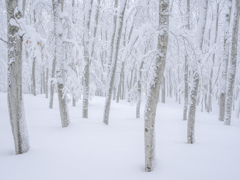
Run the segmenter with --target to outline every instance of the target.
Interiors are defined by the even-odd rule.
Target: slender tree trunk
[[[82,117],[84,118],[88,118],[88,109],[89,91],[89,68],[90,64],[89,53],[89,37],[90,27],[91,13],[91,9],[93,1],[94,0],[88,0],[90,1],[86,1],[85,16],[85,20],[84,37],[84,57],[85,65],[84,69],[83,86],[83,102]]]
[[[76,105],[76,100],[73,96],[72,101],[72,106],[75,107]]]
[[[45,72],[43,68],[42,74],[43,72],[42,76],[43,74],[42,84],[43,82],[43,93],[46,93],[46,85],[45,81],[46,83]]]
[[[193,66],[193,80],[191,92],[190,101],[189,114],[188,119],[187,138],[187,143],[189,144],[193,144],[195,141],[195,125],[196,107],[197,103],[196,105],[198,91],[199,81],[199,76],[197,62],[195,62]],[[197,42],[199,46],[199,49],[202,51],[203,40],[206,23],[207,15],[208,4],[208,0],[203,0],[202,2],[201,0],[200,15],[198,27]]]
[[[116,29],[117,21],[117,16],[116,14],[118,13],[114,12],[115,13],[114,18],[113,27],[111,37],[110,39],[111,43],[110,41],[110,46],[108,58],[108,66],[110,69],[111,65],[113,56],[114,45],[114,41]],[[118,0],[115,0],[114,8],[117,9],[118,7]]]
[[[10,22],[11,19],[15,19],[17,21],[22,18],[24,15],[25,1],[23,1],[23,9],[18,8],[18,0],[12,0],[10,1],[6,0],[7,17],[8,31],[8,107],[11,127],[14,140],[16,154],[21,154],[26,153],[29,149],[29,143],[28,132],[26,123],[25,118],[25,114],[23,101],[22,86],[22,39],[23,37],[19,35],[18,30],[19,32],[19,27],[14,25]]]
[[[61,0],[52,0],[53,5],[54,19],[54,27],[55,43],[54,56],[56,59],[56,73],[57,79],[58,97],[60,114],[62,125],[62,127],[67,127],[69,124],[70,123],[69,118],[68,108],[66,100],[66,96],[64,95],[63,88],[64,90],[65,75],[63,49],[63,39],[62,41],[63,34],[62,23],[60,17],[61,10],[63,7],[61,8]]]
[[[136,118],[140,118],[140,113],[141,101],[142,91],[141,93],[142,87],[142,82],[141,84],[142,76],[142,69],[144,61],[143,60],[139,68],[138,73],[138,77],[137,75],[138,79],[137,81],[138,85],[137,98],[136,113]]]
[[[166,95],[165,91],[166,87],[165,89],[165,77],[163,77],[162,86],[162,91],[161,102],[164,103],[165,103],[165,95],[166,97],[165,93]]]
[[[229,52],[230,48],[229,35],[230,28],[231,14],[232,4],[232,0],[227,0],[227,2],[226,4],[228,5],[226,9],[224,31],[224,54],[222,62],[222,66],[223,68],[221,78],[222,78],[220,86],[220,93],[219,112],[219,119],[220,121],[224,121],[225,111],[225,103],[226,95],[227,77],[228,70]]]
[[[32,71],[32,76],[33,90],[33,95],[36,96],[36,81],[35,68],[36,60],[35,56],[33,60]]]
[[[230,125],[231,123],[232,104],[233,102],[233,93],[235,80],[236,70],[237,57],[238,43],[239,24],[240,8],[240,4],[239,0],[235,0],[235,8],[233,24],[233,30],[232,43],[231,58],[229,70],[227,85],[226,98],[226,104],[225,111],[224,124],[226,125]]]
[[[48,98],[49,82],[49,70],[47,67],[46,74],[46,98]]]
[[[119,100],[122,92],[121,88],[122,88],[123,79],[124,67],[124,62],[122,62],[122,65],[120,74],[120,78],[118,87],[117,96],[117,103],[119,103]]]
[[[117,21],[117,25],[114,39],[113,54],[111,67],[110,74],[109,87],[108,85],[107,93],[104,110],[104,121],[103,121],[107,126],[109,122],[109,116],[111,101],[112,92],[115,78],[116,70],[117,63],[119,50],[121,37],[122,31],[123,20],[126,6],[127,2],[127,0],[122,0],[121,3],[120,12],[119,10]]]
[[[159,52],[158,54],[159,54],[154,63],[155,68],[153,68],[153,74],[152,79],[150,82],[150,89],[145,108],[145,117],[144,115],[145,123],[145,128],[144,132],[145,136],[145,171],[148,172],[152,171],[154,167],[155,163],[155,120],[156,110],[158,102],[159,90],[161,82],[163,78],[163,73],[164,73],[166,57],[168,42],[169,17],[169,0],[159,0],[159,28],[157,29],[161,29],[161,33],[158,34],[158,43],[157,48]]]
[[[184,107],[183,116],[183,120],[187,120],[188,103],[188,57],[186,54],[185,59],[185,67],[184,78],[184,82],[185,86],[184,89],[185,87],[184,94]]]

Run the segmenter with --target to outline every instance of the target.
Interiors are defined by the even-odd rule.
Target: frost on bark
[[[144,61],[142,61],[138,70],[138,74],[137,79],[138,77],[137,84],[137,98],[136,113],[136,118],[140,118],[140,109],[141,103],[142,89],[142,85],[141,81],[142,77],[142,70]]]
[[[199,82],[199,75],[198,70],[197,59],[196,59],[193,65],[193,81],[191,91],[190,100],[189,113],[188,118],[187,137],[187,143],[189,144],[193,144],[195,141],[195,120],[196,112],[197,98]],[[200,14],[198,27],[197,36],[197,40],[198,46],[200,51],[202,51],[203,40],[206,23],[207,15],[208,4],[208,0],[202,0],[200,6]]]
[[[54,27],[55,43],[54,56],[56,59],[56,73],[57,83],[58,95],[59,107],[62,125],[62,127],[67,127],[69,124],[69,116],[67,103],[66,98],[66,96],[64,96],[64,91],[63,93],[65,78],[64,60],[63,55],[63,39],[62,41],[63,36],[63,32],[61,18],[60,19],[61,11],[61,0],[52,0],[54,17]]]
[[[189,94],[188,89],[188,68],[189,64],[188,60],[188,56],[186,53],[185,57],[184,78],[184,105],[183,116],[183,120],[187,120],[188,104],[188,98]],[[190,0],[187,0],[187,29],[190,30],[190,6],[191,8]]]
[[[209,82],[209,86],[208,101],[208,106],[207,110],[208,112],[212,111],[212,86],[213,74],[213,70],[215,62],[215,52],[212,57],[212,64],[210,76]],[[219,7],[220,3],[217,3],[217,9],[216,18],[215,33],[214,44],[217,44],[218,31],[219,15]],[[210,33],[209,35],[209,40],[210,38]]]
[[[157,47],[158,51],[157,57],[153,65],[153,72],[152,78],[150,82],[149,92],[145,108],[145,127],[144,131],[145,139],[145,171],[148,172],[152,171],[154,167],[155,163],[155,121],[156,109],[158,101],[160,85],[163,78],[163,73],[164,73],[166,57],[168,42],[169,17],[169,0],[159,0],[159,26],[158,43]]]
[[[222,121],[224,120],[225,110],[226,89],[227,83],[228,64],[229,58],[229,51],[230,47],[229,34],[230,28],[231,14],[232,4],[232,0],[227,0],[227,4],[225,17],[224,32],[224,53],[222,63],[222,71],[220,89],[220,93],[219,112],[219,120]]]
[[[91,13],[91,9],[93,1],[94,0],[88,0],[87,2],[86,0],[85,16],[85,20],[84,37],[84,59],[85,63],[83,79],[83,102],[82,117],[84,118],[88,118],[88,109],[89,91],[89,68],[90,64],[89,53],[89,39],[90,27]]]
[[[120,42],[121,38],[123,21],[127,0],[122,0],[121,3],[121,4],[117,19],[117,25],[114,39],[113,50],[113,54],[111,67],[109,77],[109,81],[106,98],[104,110],[104,118],[103,122],[107,125],[108,125],[110,108],[111,103],[111,99],[113,88],[116,71],[116,69],[118,57]]]
[[[235,8],[233,24],[232,46],[231,53],[231,58],[228,77],[227,83],[226,98],[226,104],[225,111],[224,124],[226,125],[230,125],[231,123],[232,106],[233,102],[233,92],[235,80],[236,71],[237,57],[238,40],[239,26],[240,8],[240,4],[239,0],[235,0]]]
[[[110,69],[112,61],[113,55],[114,45],[114,41],[116,29],[117,21],[117,16],[115,13],[114,18],[114,22],[111,36],[110,40],[110,44],[108,56],[108,65]],[[115,0],[114,8],[117,9],[118,7],[118,0]]]
[[[14,140],[16,154],[21,154],[26,153],[29,149],[29,143],[28,132],[25,117],[22,88],[22,42],[21,29],[14,24],[18,23],[11,23],[11,21],[16,22],[23,17],[23,12],[24,6],[22,10],[18,6],[19,0],[12,0],[10,1],[6,0],[7,17],[8,31],[8,105],[10,121],[11,126]]]
[[[184,74],[184,86],[185,84],[184,89],[185,87],[184,92],[184,109],[183,116],[183,120],[187,120],[188,103],[188,58],[186,54],[185,59],[185,67],[184,71],[185,69]]]

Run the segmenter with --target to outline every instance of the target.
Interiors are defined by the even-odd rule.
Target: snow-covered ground
[[[7,99],[5,92],[0,94],[0,180],[216,180],[240,180],[240,122],[233,114],[232,125],[227,127],[218,121],[218,108],[216,104],[213,108],[213,113],[201,113],[198,108],[196,123],[196,143],[192,145],[186,144],[186,136],[187,122],[182,120],[182,106],[175,103],[173,99],[167,99],[165,104],[160,103],[157,110],[156,125],[156,144],[157,164],[153,172],[148,173],[144,172],[144,140],[143,127],[144,123],[143,118],[144,104],[141,108],[141,119],[135,119],[135,107],[128,105],[124,100],[119,103],[112,102],[110,117],[110,122],[108,126],[103,124],[103,110],[105,99],[101,97],[94,97],[89,106],[89,119],[81,119],[81,107],[82,103],[78,102],[76,107],[69,106],[71,122],[70,126],[66,128],[61,128],[60,115],[58,109],[57,97],[55,94],[54,109],[48,109],[48,100],[42,94],[35,97],[31,95],[24,95],[25,109],[29,133],[31,147],[28,153],[21,155],[15,155],[12,135],[8,116]]]

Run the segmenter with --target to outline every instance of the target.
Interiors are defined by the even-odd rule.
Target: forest
[[[0,180],[59,180],[74,179],[93,180],[99,179],[130,180],[160,179],[165,180],[227,180],[239,180],[240,158],[240,79],[239,42],[240,0],[0,0],[0,113],[1,118],[0,125]]]

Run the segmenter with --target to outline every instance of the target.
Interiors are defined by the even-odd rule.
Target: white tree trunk
[[[226,98],[225,112],[224,123],[226,125],[230,125],[231,123],[232,106],[233,102],[233,93],[235,80],[236,70],[237,57],[238,43],[239,24],[240,10],[240,4],[239,0],[235,0],[235,8],[233,24],[233,30],[232,43],[231,58],[229,70],[227,85]]]
[[[152,78],[150,82],[150,89],[145,108],[145,117],[144,115],[145,123],[145,128],[144,132],[145,138],[145,171],[148,172],[152,171],[154,167],[155,163],[155,119],[157,104],[158,103],[159,91],[160,85],[163,78],[163,73],[164,73],[166,57],[168,42],[169,17],[169,0],[159,0],[159,24],[158,45],[157,44],[158,51],[158,55],[156,59],[155,60],[153,70],[153,74]]]
[[[36,58],[34,56],[33,60],[32,69],[32,79],[33,87],[32,85],[33,89],[33,95],[36,96],[36,77],[35,73],[36,65],[35,66],[36,62]]]
[[[198,63],[196,58],[196,62],[193,65],[193,80],[190,98],[190,103],[188,120],[187,137],[187,143],[189,144],[193,144],[195,141],[195,122],[197,99],[198,90],[199,82],[199,76],[197,63]],[[201,0],[200,15],[198,27],[197,42],[200,50],[202,51],[203,40],[206,23],[207,15],[208,4],[208,0],[203,0],[202,2]]]
[[[89,38],[90,28],[91,12],[93,0],[88,0],[87,2],[86,0],[85,16],[85,20],[84,37],[84,57],[85,65],[84,69],[83,86],[83,102],[82,117],[84,118],[88,118],[88,109],[89,91],[89,68],[90,64],[89,53]]]
[[[104,121],[103,121],[107,126],[109,121],[109,116],[111,101],[111,99],[113,88],[115,78],[116,70],[117,63],[119,50],[120,42],[121,38],[123,21],[127,0],[122,0],[121,3],[121,4],[117,19],[117,25],[114,39],[113,54],[111,67],[109,76],[109,83],[107,91],[107,93],[104,110]]]
[[[110,44],[108,56],[108,64],[109,68],[110,68],[112,61],[113,55],[114,45],[114,41],[116,29],[117,21],[117,15],[115,14],[114,17],[113,27],[110,42],[111,40]],[[117,9],[118,7],[118,0],[115,0],[114,8]],[[114,13],[117,13],[115,11],[114,11]]]
[[[29,143],[28,132],[26,123],[25,118],[25,114],[23,101],[22,86],[22,38],[18,32],[20,28],[11,24],[10,21],[18,21],[18,19],[23,18],[24,3],[23,6],[23,10],[18,7],[19,0],[12,0],[10,1],[6,0],[7,17],[8,29],[8,105],[10,121],[13,135],[14,139],[15,149],[16,154],[21,154],[26,153],[29,149]]]
[[[49,70],[47,67],[46,74],[46,98],[48,98],[49,82]]]
[[[68,108],[66,100],[66,96],[64,96],[64,91],[63,93],[65,78],[64,60],[63,55],[63,42],[62,37],[63,39],[63,33],[62,24],[60,16],[61,10],[61,0],[52,0],[53,5],[54,21],[54,27],[55,43],[54,56],[56,59],[56,73],[57,81],[58,95],[59,107],[62,125],[62,127],[67,127],[69,124],[70,123],[69,118]]]
[[[227,5],[225,17],[224,34],[224,53],[222,63],[223,70],[222,71],[220,89],[220,93],[219,112],[219,119],[220,121],[224,121],[225,111],[226,90],[227,82],[228,65],[229,57],[230,43],[229,39],[230,24],[231,18],[232,0],[227,0]]]
[[[137,84],[138,88],[137,91],[138,89],[137,94],[137,98],[136,113],[136,118],[140,118],[140,110],[141,104],[142,88],[142,82],[141,84],[142,78],[142,70],[144,62],[143,60],[139,67],[138,72],[137,79],[138,77]]]
[[[165,91],[166,93],[165,81],[165,77],[163,77],[162,86],[162,91],[161,102],[164,103],[165,103],[165,98],[166,94]]]
[[[186,54],[185,59],[185,64],[184,79],[184,86],[185,84],[184,89],[184,107],[183,116],[183,120],[187,120],[188,103],[188,57]]]

